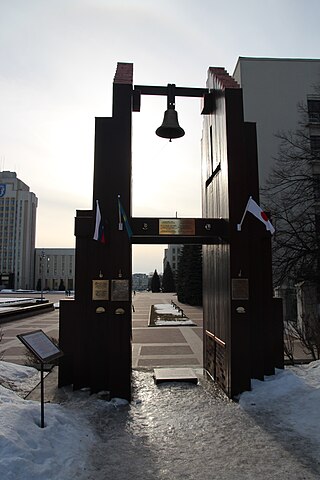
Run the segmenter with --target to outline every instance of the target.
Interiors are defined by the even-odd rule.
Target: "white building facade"
[[[30,191],[29,187],[22,181],[18,179],[15,172],[3,171],[0,174],[0,288],[29,289],[33,288],[34,270],[34,253],[35,243],[37,199],[36,195]]]
[[[310,148],[316,152],[320,152],[320,59],[251,58],[239,57],[233,76],[243,90],[244,120],[250,122],[256,122],[257,134],[258,162],[260,187],[264,187],[274,164],[279,151],[280,141],[276,134],[295,132],[302,127],[306,128],[306,134],[310,139]],[[301,324],[302,317],[312,313],[312,308],[318,308],[316,290],[314,286],[310,286],[307,282],[303,282],[293,288],[285,285],[277,287],[275,294],[283,298],[284,310],[284,316],[285,320],[297,318]],[[320,162],[313,161],[310,166],[315,185],[314,190],[316,196],[320,198]],[[313,307],[310,307],[311,292],[313,296]],[[319,213],[315,211],[315,223]]]
[[[233,76],[243,90],[244,120],[256,123],[257,132],[259,174],[260,187],[264,186],[279,150],[280,142],[276,135],[280,132],[296,131],[302,118],[298,107],[304,105],[310,111],[309,118],[310,137],[315,147],[320,146],[320,59],[251,58],[247,57],[239,57]]]
[[[169,263],[174,276],[178,275],[177,274],[178,268],[179,256],[182,250],[183,246],[184,245],[168,245],[168,249],[167,247],[164,251],[163,267],[163,271],[164,271],[167,263]]]
[[[75,268],[75,248],[37,248],[35,251],[35,265],[34,288],[38,290],[74,290]]]
[[[144,291],[148,289],[149,286],[150,276],[144,273],[134,273],[132,276],[132,290],[135,291]]]

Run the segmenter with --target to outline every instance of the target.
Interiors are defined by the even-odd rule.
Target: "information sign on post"
[[[40,362],[41,368],[41,420],[40,424],[41,428],[44,428],[44,386],[43,365],[62,356],[63,353],[51,340],[42,330],[35,330],[35,331],[17,335],[17,337],[35,356]]]

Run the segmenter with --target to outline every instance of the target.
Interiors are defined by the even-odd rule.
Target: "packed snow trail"
[[[199,385],[184,383],[164,383],[156,386],[151,371],[133,371],[134,394],[132,404],[120,399],[103,400],[97,395],[90,395],[88,389],[73,392],[71,386],[57,390],[60,404],[50,403],[45,404],[45,428],[39,428],[40,402],[23,399],[25,392],[37,383],[39,373],[34,369],[0,361],[0,414],[0,480],[205,480],[315,480],[320,478],[320,418],[319,414],[320,394],[320,360],[305,366],[291,368],[266,378],[264,382],[252,381],[253,391],[242,393],[238,403],[230,401],[213,382],[204,378],[199,369]]]
[[[92,448],[91,455],[92,463],[83,479],[108,480],[194,480],[198,479],[215,480],[248,480],[252,479],[311,480],[320,478],[319,443],[314,445],[310,438],[300,436],[286,421],[286,416],[276,415],[274,408],[255,409],[250,400],[244,407],[227,399],[213,383],[202,378],[198,386],[184,383],[162,384],[155,386],[151,372],[136,372],[134,374],[135,390],[132,405],[116,405],[111,411],[109,406],[101,406],[92,419],[100,438],[97,444]]]

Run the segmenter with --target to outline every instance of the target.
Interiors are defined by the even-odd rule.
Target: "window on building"
[[[319,152],[320,150],[320,135],[311,135],[310,138],[310,142],[311,150],[314,152]]]
[[[320,99],[308,99],[307,103],[308,107],[308,112],[309,122],[312,123],[320,123]]]
[[[210,132],[209,130],[210,138],[210,142],[209,146],[210,152],[210,156],[211,172],[213,172],[215,168],[214,156],[213,147],[213,129],[211,124],[210,127]]]
[[[320,174],[315,174],[313,177],[313,182],[314,186],[313,186],[315,198],[318,200],[320,199]]]

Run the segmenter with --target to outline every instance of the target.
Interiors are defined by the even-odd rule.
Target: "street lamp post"
[[[43,302],[43,293],[44,275],[44,262],[45,254],[44,250],[42,250],[40,258],[41,264],[41,302]]]

